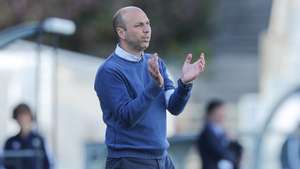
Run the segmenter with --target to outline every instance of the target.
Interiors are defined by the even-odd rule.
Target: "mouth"
[[[145,41],[150,41],[150,37],[143,37],[142,40]]]
[[[150,38],[145,39],[147,38],[141,40],[144,42],[149,43],[150,42]]]

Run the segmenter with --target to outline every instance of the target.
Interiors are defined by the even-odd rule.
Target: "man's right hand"
[[[159,70],[158,60],[158,56],[157,53],[154,53],[148,61],[148,68],[149,72],[154,80],[156,81],[160,88],[161,87],[162,87],[164,83],[164,80]]]

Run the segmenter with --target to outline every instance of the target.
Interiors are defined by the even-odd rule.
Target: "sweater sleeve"
[[[126,87],[125,82],[120,74],[115,70],[111,68],[101,68],[97,74],[95,84],[95,89],[101,104],[102,109],[108,110],[117,121],[130,127],[135,125],[143,115],[149,107],[152,102],[161,91],[161,88],[156,84],[154,80],[151,80],[146,87],[144,91],[135,98],[131,98],[128,92]]]
[[[192,84],[184,84],[180,81],[182,80],[178,80],[178,85],[176,89],[174,86],[174,84],[170,77],[170,76],[163,61],[161,63],[162,71],[164,75],[164,82],[165,94],[169,94],[169,91],[173,92],[172,93],[167,100],[167,108],[171,114],[175,115],[179,115],[183,110],[188,101],[189,100],[192,87]]]

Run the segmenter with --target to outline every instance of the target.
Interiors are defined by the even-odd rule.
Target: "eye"
[[[143,25],[143,23],[139,23],[134,26],[135,27],[142,27]]]

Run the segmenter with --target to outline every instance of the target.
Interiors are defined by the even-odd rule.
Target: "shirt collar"
[[[118,43],[115,50],[115,54],[124,59],[129,61],[138,62],[143,58],[141,57],[145,54],[143,52],[141,56],[134,55],[129,53],[120,47]]]
[[[222,126],[216,123],[210,122],[209,123],[209,124],[212,128],[214,132],[218,135],[220,135],[224,133],[224,130]]]

